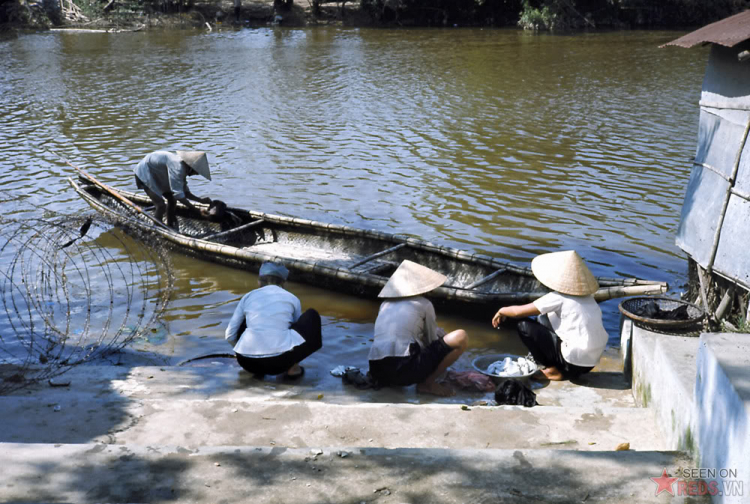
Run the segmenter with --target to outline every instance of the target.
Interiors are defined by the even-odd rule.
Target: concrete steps
[[[704,333],[699,338],[657,333],[636,326],[624,319],[622,326],[622,349],[630,349],[630,355],[625,354],[625,361],[632,360],[632,371],[634,394],[637,404],[647,407],[653,414],[667,448],[689,453],[699,466],[706,469],[707,480],[729,491],[713,498],[715,504],[744,504],[750,501],[750,459],[748,455],[750,448],[750,353],[748,346],[750,335],[738,333]]]
[[[282,400],[232,400],[216,399],[184,400],[149,399],[104,401],[96,405],[80,397],[68,400],[64,397],[53,403],[43,403],[30,398],[0,399],[3,411],[3,431],[0,437],[5,442],[79,443],[98,442],[114,444],[175,445],[186,447],[244,445],[300,448],[321,446],[336,447],[354,446],[396,448],[465,448],[613,450],[619,443],[628,442],[635,450],[659,450],[664,449],[649,410],[637,408],[582,408],[543,407],[527,408],[512,406],[488,407],[463,407],[455,405],[363,404],[346,405]]]
[[[614,374],[591,375],[587,385],[553,384],[537,391],[541,407],[475,406],[486,395],[476,394],[446,400],[417,397],[408,390],[359,391],[348,386],[322,392],[315,370],[309,370],[301,384],[272,379],[259,381],[231,365],[193,368],[151,367],[79,366],[59,380],[71,381],[68,387],[51,387],[45,384],[0,399],[0,459],[6,462],[0,478],[0,501],[149,502],[168,500],[203,502],[248,500],[254,502],[441,502],[651,502],[656,486],[649,478],[690,463],[683,452],[667,452],[649,410],[633,407],[632,396]],[[613,451],[622,442],[630,442],[631,451]]]

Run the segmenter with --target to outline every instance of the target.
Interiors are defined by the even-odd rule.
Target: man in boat
[[[199,151],[178,151],[174,153],[166,151],[156,151],[147,155],[142,159],[134,170],[137,188],[144,190],[155,206],[155,218],[161,223],[166,210],[167,216],[167,226],[179,231],[175,212],[177,200],[191,210],[197,211],[190,200],[207,204],[211,204],[211,199],[198,197],[191,193],[188,187],[187,176],[201,175],[210,181],[211,179],[206,153]],[[207,213],[201,209],[200,214],[205,217]]]
[[[453,396],[453,390],[435,381],[467,349],[468,337],[464,330],[459,329],[447,334],[437,326],[436,315],[432,303],[422,296],[443,284],[447,278],[442,274],[405,259],[393,274],[378,296],[386,300],[380,306],[374,329],[374,340],[368,356],[371,376],[380,386],[400,386],[417,385],[417,392],[442,396]]]
[[[520,337],[538,364],[545,366],[541,371],[547,379],[556,381],[576,378],[591,371],[598,363],[608,341],[608,335],[603,325],[601,311],[593,295],[599,287],[596,279],[577,252],[571,250],[539,255],[532,260],[531,266],[534,276],[544,285],[553,291],[526,305],[509,306],[501,308],[491,320],[495,328],[507,318],[517,319],[515,323]],[[539,316],[537,321],[528,317]]]
[[[321,318],[316,310],[310,308],[302,314],[300,300],[282,287],[288,276],[288,270],[282,264],[267,262],[261,265],[258,282],[259,288],[251,291],[242,298],[229,322],[224,337],[233,344],[238,363],[246,370],[258,377],[283,374],[286,379],[298,379],[304,374],[304,369],[299,363],[322,347]]]

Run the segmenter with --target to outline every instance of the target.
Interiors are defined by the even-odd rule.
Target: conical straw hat
[[[596,279],[577,252],[570,250],[539,255],[532,260],[531,265],[532,272],[539,281],[550,289],[564,294],[580,296],[590,295],[597,291],[599,285]]]
[[[181,160],[187,164],[198,173],[210,181],[211,177],[208,163],[206,153],[202,151],[177,151],[176,153],[181,159]]]
[[[442,285],[448,279],[444,275],[421,265],[408,260],[404,260],[390,278],[379,294],[378,298],[394,298],[414,296],[429,292]]]

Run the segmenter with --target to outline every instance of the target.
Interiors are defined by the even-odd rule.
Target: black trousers
[[[519,336],[534,358],[537,363],[547,367],[556,367],[566,379],[573,379],[591,371],[594,367],[587,367],[577,366],[567,362],[563,357],[561,349],[562,341],[552,329],[546,316],[541,314],[538,321],[529,318],[517,320],[517,329]]]
[[[321,317],[315,309],[309,309],[302,314],[297,322],[293,323],[290,327],[299,333],[305,341],[301,344],[282,354],[271,357],[249,357],[237,354],[237,360],[241,367],[251,373],[258,375],[276,375],[284,373],[295,364],[300,362],[321,348],[322,344]],[[238,338],[247,327],[244,321],[238,331]]]
[[[137,188],[145,191],[152,201],[155,207],[164,206],[164,201],[166,198],[166,202],[167,225],[172,228],[178,229],[176,214],[176,205],[177,203],[172,191],[167,191],[160,196],[143,183],[136,174],[135,179]]]

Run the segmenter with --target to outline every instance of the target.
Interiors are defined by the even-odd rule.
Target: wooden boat
[[[222,224],[200,216],[178,203],[177,214],[180,232],[167,227],[152,216],[151,201],[147,196],[109,187],[77,168],[80,180],[68,179],[76,192],[96,210],[115,220],[127,230],[132,227],[167,241],[180,251],[195,257],[257,273],[262,261],[279,261],[290,270],[289,280],[374,299],[401,262],[408,259],[443,273],[448,279],[445,284],[427,295],[439,309],[490,317],[500,306],[527,303],[550,291],[533,276],[530,268],[515,265],[487,256],[431,243],[407,236],[233,208],[229,209],[231,228],[222,230]],[[647,281],[630,278],[598,278],[601,289],[594,295],[600,301],[616,297],[665,293],[668,287],[665,282]],[[198,208],[207,209],[206,205],[196,204]]]

